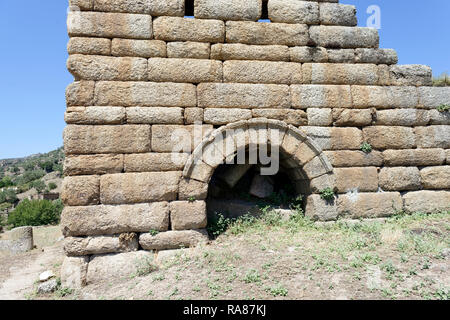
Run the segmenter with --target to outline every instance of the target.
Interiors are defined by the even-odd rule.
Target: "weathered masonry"
[[[306,215],[319,220],[333,220],[339,218],[370,218],[387,216],[400,212],[430,212],[450,210],[450,115],[438,106],[450,105],[450,88],[432,86],[432,73],[429,67],[421,65],[397,65],[397,53],[391,49],[380,49],[378,32],[374,29],[357,27],[356,10],[353,6],[339,4],[337,0],[306,1],[290,0],[71,0],[67,26],[70,34],[68,68],[76,80],[66,89],[67,106],[64,142],[66,155],[63,200],[66,206],[61,220],[67,256],[63,266],[62,278],[68,285],[77,286],[98,279],[107,258],[118,257],[118,261],[145,256],[151,251],[192,246],[208,240],[206,232],[208,195],[211,178],[223,160],[233,158],[239,150],[273,146],[273,132],[277,136],[282,168],[287,172],[298,192],[307,195],[305,209]],[[329,188],[336,192],[336,199],[329,203],[321,198],[321,191]],[[185,134],[182,145],[172,135],[181,128]],[[218,137],[231,147],[222,153]],[[361,151],[362,145],[373,149]],[[232,128],[236,134],[227,134]]]

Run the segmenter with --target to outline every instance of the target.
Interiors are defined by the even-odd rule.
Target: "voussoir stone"
[[[105,205],[91,206],[65,207],[61,216],[61,227],[63,234],[67,237],[107,235],[113,235],[125,233],[142,232],[147,232],[151,230],[164,231],[168,230],[169,224],[169,207],[167,202],[155,202],[153,203],[127,205],[109,206]]]
[[[166,201],[175,200],[178,192],[178,186],[182,172],[172,171],[168,172],[131,173],[103,175],[100,180],[100,192],[102,204],[123,204],[142,203],[156,201]]]
[[[196,200],[191,202],[189,201],[179,201],[171,202],[169,206],[170,210],[171,225],[173,230],[181,230],[200,229],[205,228],[207,224],[206,205],[206,201],[200,201]]]
[[[182,231],[172,231],[162,232],[156,235],[145,233],[140,235],[139,242],[142,248],[146,250],[163,250],[184,248],[197,246],[202,243],[207,243],[208,239],[208,233],[204,230],[184,230]]]

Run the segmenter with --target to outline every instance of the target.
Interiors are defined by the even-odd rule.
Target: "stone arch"
[[[320,147],[315,142],[299,129],[281,121],[262,118],[258,118],[245,121],[240,121],[226,125],[215,130],[204,139],[195,149],[187,161],[183,173],[185,190],[191,190],[203,186],[202,198],[206,198],[208,190],[208,185],[215,171],[218,166],[235,157],[239,150],[245,149],[257,145],[279,145],[281,160],[288,168],[298,192],[309,194],[316,194],[328,187],[335,189],[335,178],[332,166]],[[308,190],[304,190],[305,186],[304,182],[308,182]]]

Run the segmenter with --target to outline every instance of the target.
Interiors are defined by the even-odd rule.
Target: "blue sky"
[[[74,80],[65,67],[67,57],[66,48],[67,41],[66,22],[67,0],[47,0],[43,1],[30,0],[26,1],[0,1],[0,37],[2,44],[0,51],[0,102],[1,120],[0,159],[24,156],[40,152],[48,152],[62,145],[62,132],[64,127],[65,87]],[[357,5],[359,25],[366,26],[367,15],[366,10],[370,5],[378,5],[381,10],[380,46],[384,48],[393,48],[398,51],[400,64],[426,64],[432,66],[435,76],[450,70],[450,42],[448,20],[450,13],[450,0],[413,1],[409,0],[342,0],[341,3]]]

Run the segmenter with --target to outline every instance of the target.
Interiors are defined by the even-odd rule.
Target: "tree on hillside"
[[[57,201],[53,202],[46,200],[31,200],[26,199],[19,204],[14,211],[12,211],[8,218],[8,224],[14,227],[27,226],[37,226],[44,225],[55,224],[59,222],[60,217],[63,207],[61,201]]]

